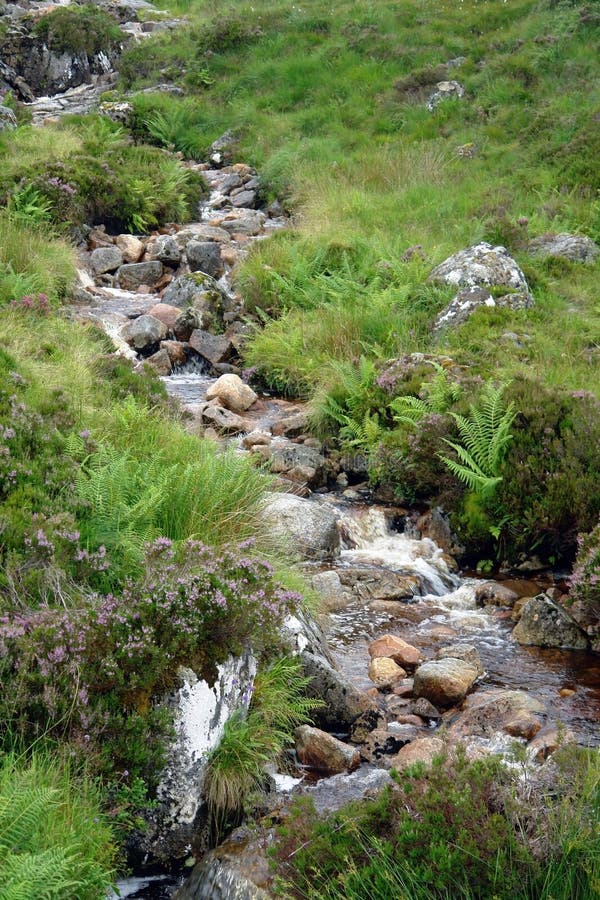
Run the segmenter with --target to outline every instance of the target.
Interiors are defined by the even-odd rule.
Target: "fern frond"
[[[390,409],[395,413],[394,418],[396,422],[415,426],[425,416],[432,412],[430,405],[427,400],[411,395],[395,398],[390,404]]]

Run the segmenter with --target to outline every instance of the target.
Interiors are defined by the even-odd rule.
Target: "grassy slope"
[[[309,286],[315,274],[316,243],[331,242],[348,249],[351,270],[346,293],[373,277],[374,261],[395,261],[409,245],[422,244],[427,262],[417,271],[409,265],[395,275],[393,286],[424,280],[429,269],[450,253],[484,238],[506,244],[525,268],[535,290],[538,307],[531,313],[477,317],[462,333],[441,339],[458,357],[468,357],[485,371],[536,371],[549,383],[597,389],[597,368],[590,360],[599,326],[594,269],[548,266],[530,258],[523,248],[527,238],[549,231],[571,230],[598,236],[600,223],[597,199],[598,179],[593,160],[597,152],[598,64],[594,48],[598,34],[598,17],[578,3],[533,0],[445,2],[437,0],[393,2],[234,3],[224,10],[207,1],[188,5],[195,28],[157,45],[156,61],[167,66],[196,48],[209,83],[198,90],[198,126],[208,138],[233,125],[242,131],[243,156],[257,164],[272,191],[286,192],[296,215],[297,232],[258,248],[241,276],[252,303],[268,309],[275,289],[264,266],[273,266],[284,276],[295,266],[295,285]],[[347,355],[348,347],[319,346],[318,366],[303,372],[307,346],[313,349],[323,310],[296,315],[281,328],[261,334],[249,355],[275,383],[301,393],[311,393],[316,370],[329,355]],[[446,76],[458,78],[467,90],[466,100],[446,103],[433,114],[425,109],[419,86],[430,70],[459,55],[467,60]],[[385,355],[423,347],[422,334],[412,335],[409,320],[396,341],[385,341]],[[527,332],[533,340],[518,350],[497,339],[506,329]],[[359,328],[353,341],[354,350],[377,341]],[[277,346],[285,332],[295,335],[286,348],[288,372]],[[475,159],[458,158],[458,146],[476,144]],[[396,294],[392,291],[387,301],[391,314]]]

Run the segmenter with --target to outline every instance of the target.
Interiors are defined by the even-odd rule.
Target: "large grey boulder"
[[[157,344],[167,337],[167,327],[163,322],[153,316],[147,315],[142,315],[135,319],[123,328],[122,335],[123,339],[137,350],[143,350]]]
[[[437,317],[434,326],[434,330],[462,324],[479,307],[506,307],[516,310],[533,307],[533,298],[522,270],[504,247],[482,242],[469,248],[454,254],[434,269],[429,277],[430,281],[438,282],[461,288],[450,303]]]
[[[116,271],[123,263],[123,255],[120,249],[115,246],[109,246],[105,247],[100,247],[92,251],[90,258],[90,263],[94,274],[98,275]]]
[[[513,638],[522,644],[533,646],[580,650],[588,649],[588,637],[571,616],[560,606],[543,593],[528,600],[522,608],[520,620],[513,630]]]
[[[151,286],[156,285],[161,278],[163,273],[163,267],[160,261],[148,261],[146,262],[125,264],[120,267],[117,274],[120,286],[124,289],[133,291],[142,285]]]
[[[176,268],[179,264],[181,259],[181,252],[179,247],[173,236],[167,235],[159,235],[154,242],[149,248],[151,258],[160,262],[172,268]]]
[[[600,254],[600,248],[590,237],[566,233],[553,234],[549,233],[533,239],[529,244],[527,249],[532,255],[544,258],[549,257],[563,258],[574,262],[593,263]]]
[[[336,669],[323,657],[305,650],[300,656],[304,675],[311,678],[307,691],[308,696],[324,701],[325,705],[312,713],[312,717],[317,725],[328,731],[349,731],[356,720],[365,713],[376,711],[376,704],[369,695],[355,687],[351,681]]]
[[[234,354],[234,350],[233,345],[229,338],[224,335],[214,335],[201,329],[195,329],[192,333],[189,339],[190,346],[205,359],[213,365],[228,361]]]
[[[337,514],[331,507],[297,497],[287,493],[269,495],[264,506],[265,519],[270,523],[274,532],[288,541],[290,546],[302,556],[311,559],[324,559],[339,554],[340,541],[337,525]]]
[[[219,278],[223,273],[224,267],[219,248],[219,244],[214,241],[201,241],[193,240],[186,244],[185,251],[189,267],[192,272],[200,271],[209,275],[215,278]]]

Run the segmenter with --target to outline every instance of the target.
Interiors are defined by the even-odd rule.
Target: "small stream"
[[[551,717],[572,730],[580,744],[600,747],[600,657],[588,653],[523,647],[510,637],[514,624],[506,608],[476,606],[475,591],[481,579],[459,577],[450,573],[441,550],[429,539],[417,540],[389,530],[385,510],[377,507],[355,508],[343,512],[341,523],[343,531],[351,536],[353,547],[342,550],[341,566],[371,565],[406,574],[418,575],[423,586],[421,594],[409,601],[373,601],[369,604],[355,599],[345,608],[330,614],[327,638],[341,669],[363,690],[373,687],[367,676],[369,642],[384,633],[394,633],[418,647],[425,656],[433,656],[439,648],[457,641],[467,642],[477,647],[486,672],[477,689],[502,688],[525,690],[545,704]],[[560,696],[563,690],[575,691],[571,696]]]

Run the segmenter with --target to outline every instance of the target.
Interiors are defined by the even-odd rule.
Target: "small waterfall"
[[[340,527],[345,547],[340,556],[346,565],[375,566],[406,574],[418,575],[422,586],[422,594],[427,595],[443,596],[459,587],[461,580],[450,572],[442,550],[430,539],[416,539],[390,530],[385,510],[373,507],[341,517]]]

